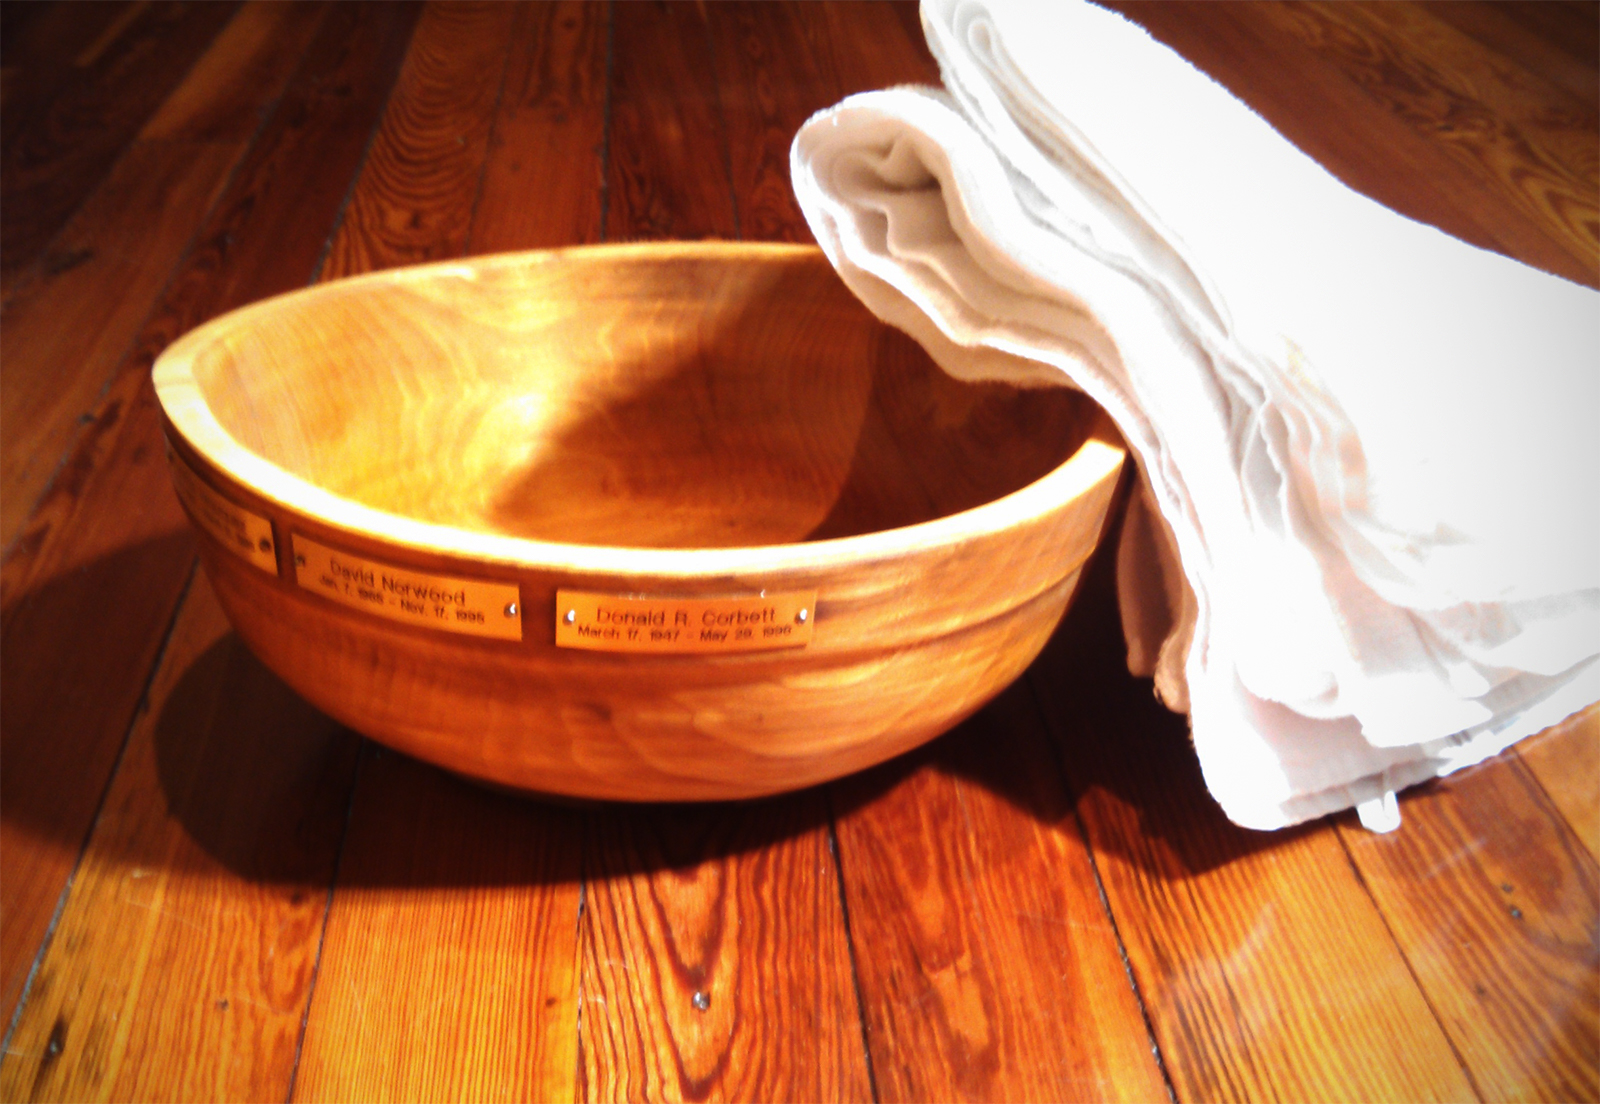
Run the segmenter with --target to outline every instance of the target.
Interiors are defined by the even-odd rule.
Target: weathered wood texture
[[[1600,929],[1600,870],[1535,778],[1514,756],[1470,770],[1452,784],[1429,786],[1406,803],[1407,832],[1382,837],[1341,825],[1347,848],[1479,1094],[1487,1099],[1590,1100],[1600,1095],[1594,1052],[1600,1039],[1600,1012],[1596,1000],[1596,972],[1600,962],[1594,934]],[[1508,1048],[1503,1041],[1520,1034],[1523,1044]]]
[[[1527,765],[1566,821],[1596,860],[1600,862],[1600,804],[1594,797],[1600,790],[1600,706],[1592,708],[1519,745],[1515,753]]]
[[[464,250],[468,227],[477,198],[495,106],[499,100],[517,9],[510,4],[487,2],[430,5],[422,16],[402,71],[319,278],[324,280],[459,255]]]
[[[600,239],[602,214],[609,31],[609,7],[584,0],[567,0],[563,3],[519,6],[492,131],[488,157],[469,237],[470,251],[480,253],[590,243]]]
[[[1522,744],[1514,753],[1403,797],[1400,832],[1372,837],[1346,817],[1271,836],[1231,828],[1204,793],[1183,726],[1125,673],[1104,562],[1026,680],[956,731],[912,756],[826,788],[739,806],[565,809],[486,791],[362,742],[306,707],[252,659],[220,618],[167,480],[147,368],[166,343],[217,312],[322,277],[459,254],[625,238],[808,239],[785,183],[787,137],[807,115],[856,90],[938,78],[909,4],[640,4],[291,6],[152,3],[0,5],[0,594],[0,1013],[8,1017],[0,1098],[25,1099],[1585,1099],[1600,1097],[1600,709]],[[1128,14],[1210,72],[1346,181],[1413,216],[1577,280],[1600,284],[1600,18],[1593,3],[1451,3],[1426,4],[1127,4]]]
[[[1100,897],[1094,865],[1027,683],[1021,683],[936,745],[836,786],[838,848],[879,1100],[1158,1100],[1168,1092],[1135,991],[1129,986],[1116,928]]]
[[[44,73],[39,97],[18,114],[0,152],[0,185],[8,199],[0,216],[0,272],[9,291],[10,277],[44,254],[45,269],[71,265],[71,254],[46,255],[56,232],[105,174],[126,143],[172,91],[236,10],[236,3],[169,2],[129,3],[85,17],[99,28],[70,55],[42,63],[61,74]],[[25,88],[30,84],[26,71],[17,78]]]
[[[0,1068],[0,1092],[7,1100],[133,1099],[210,1101],[279,1098],[293,1073],[357,742],[290,692],[254,660],[233,635],[208,588],[199,582],[185,605],[73,880],[73,889]]]
[[[829,857],[823,794],[810,791],[745,807],[659,807],[593,817],[586,834],[585,867],[588,895],[583,918],[582,1041],[579,1094],[584,1099],[854,1100],[869,1097],[868,1074],[852,985],[848,939]]]
[[[1178,1099],[1467,1099],[1474,1091],[1386,927],[1384,916],[1346,857],[1336,832],[1323,828],[1265,836],[1228,824],[1205,792],[1181,717],[1166,713],[1143,684],[1119,678],[1119,632],[1107,578],[1088,582],[1074,615],[1029,675],[1048,717],[1132,971]]]
[[[219,312],[303,283],[311,277],[403,54],[414,12],[382,5],[353,5],[331,11],[289,88],[199,233],[199,241],[169,280],[161,303],[121,361],[106,395],[4,564],[5,611],[0,649],[0,719],[5,735],[0,747],[0,842],[6,873],[0,880],[0,963],[8,1012],[14,1004],[83,842],[193,563],[193,542],[171,490],[148,369],[154,357],[172,338]],[[327,166],[332,177],[299,171],[305,163]],[[154,790],[144,796],[158,812],[162,794]]]
[[[0,143],[9,145],[22,120],[36,123],[45,106],[82,68],[88,47],[118,33],[115,28],[136,16],[140,5],[119,0],[90,0],[76,5],[9,4],[0,9],[0,109]]]
[[[739,238],[738,210],[731,189],[727,127],[712,53],[707,8],[678,2],[616,5],[612,8],[611,44],[606,236],[607,240],[726,238]],[[658,94],[664,88],[675,90],[670,98]]]
[[[0,462],[0,547],[9,547],[128,347],[146,321],[176,264],[191,246],[207,212],[255,137],[263,115],[275,104],[324,14],[309,6],[258,4],[241,9],[56,237],[51,256],[33,267],[0,312],[0,349],[5,361],[5,385],[0,394],[0,432],[8,443]]]
[[[577,1061],[577,926],[580,892],[576,813],[490,793],[371,744],[362,760],[294,1093],[294,1100],[570,1100]]]

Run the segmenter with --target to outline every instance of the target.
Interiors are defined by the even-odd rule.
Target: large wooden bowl
[[[475,778],[552,794],[637,800],[728,799],[797,788],[865,767],[934,737],[976,709],[1026,668],[1056,624],[1101,533],[1125,452],[1103,413],[1074,391],[956,382],[857,303],[814,248],[678,242],[508,255],[371,275],[265,301],[205,325],[172,346],[155,366],[178,492],[196,526],[208,575],[239,634],[270,669],[327,714],[395,748]]]

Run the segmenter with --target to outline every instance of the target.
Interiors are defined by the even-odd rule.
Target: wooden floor
[[[489,792],[363,741],[298,701],[242,648],[218,611],[167,478],[147,369],[172,338],[216,313],[308,282],[463,253],[635,238],[809,239],[787,184],[787,144],[804,117],[853,91],[937,77],[909,7],[847,4],[251,4],[140,2],[3,4],[0,537],[4,548],[0,1094],[7,1100],[765,1099],[1594,1100],[1600,1096],[1600,736],[1594,711],[1481,767],[1406,795],[1400,832],[1372,836],[1347,816],[1270,836],[1231,828],[1203,790],[1184,726],[1123,670],[1107,564],[1101,561],[1044,657],[981,715],[916,754],[838,783],[766,802],[692,808],[557,807]],[[1589,284],[1599,282],[1600,81],[1594,4],[1128,5],[1133,17],[1227,84],[1331,170],[1392,206],[1470,240]]]

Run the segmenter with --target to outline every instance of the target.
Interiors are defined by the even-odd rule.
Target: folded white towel
[[[924,0],[923,24],[947,89],[904,88],[855,96],[807,122],[792,147],[793,185],[814,233],[845,281],[877,315],[913,334],[952,375],[1043,385],[1071,381],[1109,410],[1133,449],[1143,474],[1119,548],[1119,587],[1132,669],[1154,676],[1163,701],[1188,713],[1208,787],[1238,824],[1271,829],[1355,805],[1373,827],[1393,823],[1393,790],[1478,761],[1600,698],[1600,295],[1409,221],[1345,187],[1209,78],[1126,20],[1082,2]]]

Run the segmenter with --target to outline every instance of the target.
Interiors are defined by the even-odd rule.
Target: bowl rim
[[[809,542],[699,549],[568,543],[489,533],[426,521],[366,505],[324,489],[251,450],[233,437],[213,414],[193,370],[196,358],[226,332],[299,301],[366,284],[392,285],[454,273],[469,280],[488,269],[561,259],[572,254],[744,259],[821,256],[820,248],[801,244],[707,241],[600,244],[500,253],[379,271],[330,281],[266,298],[211,319],[174,342],[154,361],[153,388],[170,425],[207,464],[268,503],[327,528],[427,556],[440,556],[521,570],[589,575],[666,576],[700,578],[824,568],[952,547],[1046,517],[1117,471],[1127,455],[1104,412],[1097,414],[1095,432],[1054,469],[1014,492],[966,510],[907,526]]]

